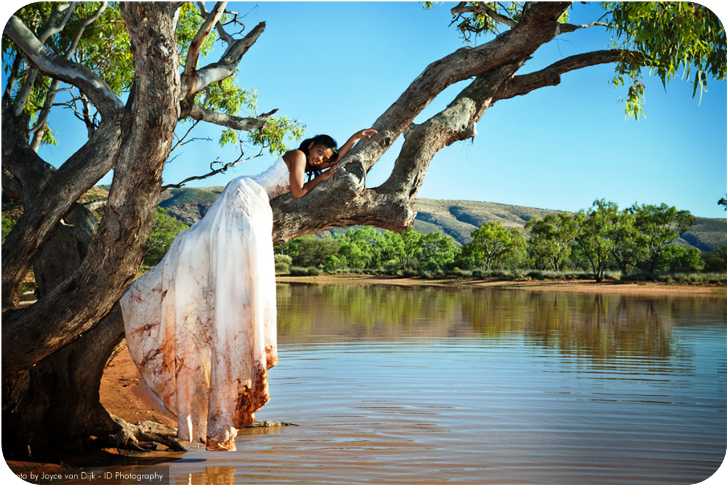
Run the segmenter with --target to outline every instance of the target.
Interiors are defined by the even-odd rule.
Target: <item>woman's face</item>
[[[325,146],[326,145],[320,144],[315,145],[311,144],[308,151],[309,152],[308,161],[309,165],[314,166],[314,167],[322,164],[328,161],[332,157],[333,153],[332,149]]]

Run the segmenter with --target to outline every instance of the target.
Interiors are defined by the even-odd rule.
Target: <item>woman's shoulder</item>
[[[290,167],[292,163],[293,164],[297,164],[306,163],[306,156],[303,151],[297,149],[291,150],[285,153],[282,158]]]

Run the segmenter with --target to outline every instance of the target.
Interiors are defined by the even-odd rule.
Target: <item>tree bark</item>
[[[97,234],[92,243],[87,233],[88,214],[71,204],[101,176],[89,175],[98,159],[88,152],[88,159],[53,172],[31,154],[27,137],[3,139],[3,166],[20,181],[26,209],[24,227],[33,228],[36,220],[45,225],[40,208],[47,204],[46,194],[58,195],[55,207],[47,208],[59,220],[66,215],[75,226],[69,232],[55,224],[43,231],[45,241],[35,243],[27,240],[14,243],[14,248],[26,251],[25,268],[37,261],[42,295],[38,302],[27,308],[3,313],[3,449],[5,453],[40,454],[82,444],[89,436],[119,433],[120,427],[98,402],[98,387],[106,362],[123,338],[123,327],[118,307],[112,307],[133,278],[140,263],[161,184],[161,172],[172,145],[174,129],[179,118],[179,77],[173,4],[163,3],[123,3],[122,9],[131,39],[137,75],[145,78],[146,83],[138,83],[126,111],[106,116],[105,122],[116,137],[95,148],[103,160],[114,158],[114,180],[108,204]],[[68,262],[76,265],[53,265],[41,252],[43,248],[54,249],[47,243],[53,237],[67,252]],[[16,282],[24,267],[18,265],[6,267],[3,260],[3,282]],[[17,126],[3,119],[3,131]],[[5,278],[8,269],[16,269],[12,278]],[[41,258],[29,257],[30,246]],[[33,233],[22,228],[15,236]]]

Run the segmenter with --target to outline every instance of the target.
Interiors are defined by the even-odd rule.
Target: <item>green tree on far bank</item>
[[[642,261],[646,259],[648,254],[647,249],[646,237],[635,227],[636,216],[631,210],[624,210],[619,213],[616,226],[612,232],[613,244],[612,253],[615,263],[619,268],[623,275],[628,275],[633,272]]]
[[[579,225],[579,231],[575,240],[583,254],[589,262],[592,274],[597,282],[602,282],[604,278],[604,273],[613,257],[613,252],[615,245],[615,233],[619,227],[620,216],[618,210],[618,206],[614,203],[602,199],[594,201],[592,208],[585,212],[576,213],[575,219]]]
[[[652,273],[656,273],[663,252],[682,234],[690,230],[697,220],[688,210],[678,210],[673,206],[663,203],[659,206],[646,204],[640,205],[635,204],[628,210],[635,215],[635,226],[641,233],[645,241],[647,256],[647,270]]]
[[[667,246],[661,254],[657,262],[656,267],[658,272],[689,272],[700,271],[705,267],[705,263],[701,257],[701,252],[696,248],[687,248],[676,244],[672,244]]]
[[[154,266],[158,264],[166,254],[175,238],[180,232],[189,228],[186,224],[173,217],[168,214],[167,210],[157,207],[155,211],[151,232],[144,249],[143,265]]]
[[[459,250],[454,239],[439,232],[431,232],[424,235],[420,240],[420,250],[416,253],[420,268],[429,271],[441,270],[447,268],[454,262]]]
[[[543,219],[535,218],[528,221],[525,226],[530,235],[528,242],[529,251],[535,267],[545,269],[551,268],[556,271],[562,270],[564,261],[568,258],[572,250],[572,246],[579,231],[579,226],[575,220],[574,215],[567,213],[547,214]]]
[[[520,248],[525,247],[526,241],[523,231],[519,228],[505,228],[499,221],[490,221],[482,224],[480,228],[472,232],[472,241],[462,247],[462,253],[461,258],[471,267],[482,267],[486,269],[497,268],[508,255]]]

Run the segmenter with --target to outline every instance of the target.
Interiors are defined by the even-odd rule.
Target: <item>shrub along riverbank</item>
[[[453,272],[449,273],[442,270],[417,272],[413,270],[400,270],[394,273],[388,272],[383,269],[338,269],[332,272],[314,266],[304,267],[290,266],[287,271],[280,271],[276,274],[283,277],[352,276],[359,276],[413,278],[428,280],[456,279],[463,280],[516,281],[520,282],[537,281],[560,281],[564,282],[594,280],[592,273],[579,270],[567,271],[532,270],[527,269],[505,270],[463,270],[457,269]],[[623,276],[620,271],[605,272],[604,281],[637,282],[653,282],[666,284],[689,285],[726,285],[727,277],[726,272],[674,272],[658,273],[641,272]],[[285,268],[281,265],[279,269]]]

